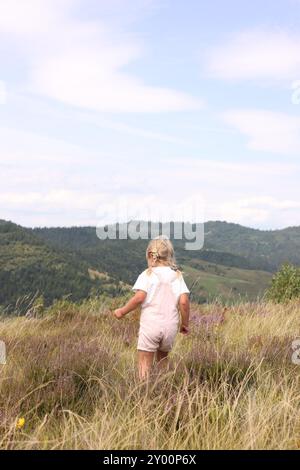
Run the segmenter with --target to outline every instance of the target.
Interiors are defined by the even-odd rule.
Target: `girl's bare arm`
[[[190,312],[190,303],[188,294],[184,293],[186,294],[181,294],[178,305],[181,316],[181,323],[180,332],[184,334],[188,333],[189,318]]]
[[[138,290],[132,298],[127,302],[125,306],[119,308],[114,311],[114,316],[119,319],[123,317],[125,315],[134,310],[140,305],[143,303],[146,297],[147,293],[141,290]]]

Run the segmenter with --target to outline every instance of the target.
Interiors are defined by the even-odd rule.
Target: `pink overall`
[[[172,348],[178,330],[179,316],[177,305],[178,299],[172,288],[172,283],[176,278],[177,275],[175,271],[171,271],[168,279],[162,277],[160,272],[156,270],[154,274],[158,277],[159,282],[156,286],[151,302],[143,307],[140,322],[140,326],[137,349],[139,350],[153,352],[158,351],[169,352]]]

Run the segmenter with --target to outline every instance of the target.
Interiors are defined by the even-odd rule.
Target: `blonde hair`
[[[160,236],[150,241],[146,250],[146,257],[148,264],[148,268],[147,273],[150,274],[152,268],[155,264],[158,260],[161,265],[168,266],[175,271],[180,275],[181,273],[178,268],[176,264],[174,249],[172,242],[166,237]],[[151,264],[151,259],[154,264]],[[149,255],[152,254],[152,257]]]

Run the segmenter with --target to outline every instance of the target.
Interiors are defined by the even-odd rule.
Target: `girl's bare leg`
[[[157,364],[160,370],[164,370],[168,368],[169,363],[168,362],[168,352],[159,351],[159,349],[156,353]]]
[[[154,356],[154,352],[150,352],[146,351],[138,350],[138,362],[139,376],[140,380],[144,380],[148,378],[150,373],[151,368],[153,364]]]

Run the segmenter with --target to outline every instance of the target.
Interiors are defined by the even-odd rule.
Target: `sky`
[[[261,229],[277,229],[300,224],[300,0],[209,0],[4,0],[0,1],[0,217],[28,227],[45,226],[98,225],[133,218],[159,220],[223,220]]]

